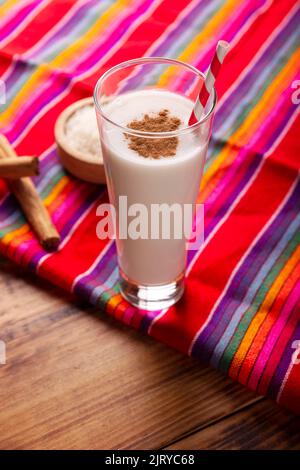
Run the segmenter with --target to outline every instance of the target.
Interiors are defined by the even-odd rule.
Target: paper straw
[[[215,54],[211,63],[204,82],[201,89],[196,101],[194,108],[189,120],[189,125],[195,124],[197,122],[201,119],[204,109],[211,93],[220,70],[221,66],[228,51],[230,47],[229,43],[223,40],[219,40],[216,49]]]

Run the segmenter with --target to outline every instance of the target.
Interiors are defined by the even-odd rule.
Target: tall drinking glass
[[[141,58],[119,64],[106,72],[98,81],[95,88],[94,98],[110,201],[116,211],[116,239],[120,277],[120,287],[123,297],[135,306],[149,310],[163,309],[175,303],[183,294],[187,252],[186,247],[187,232],[178,230],[179,226],[183,227],[183,215],[185,208],[195,207],[208,146],[216,100],[216,94],[214,89],[199,123],[189,126],[188,121],[205,76],[189,64],[166,58]],[[152,117],[166,116],[170,116],[180,119],[180,124],[177,128],[166,131],[146,130],[140,123]]]

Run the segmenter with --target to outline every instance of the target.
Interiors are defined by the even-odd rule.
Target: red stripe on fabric
[[[141,324],[147,312],[144,310],[137,310],[137,308],[130,322],[130,326],[137,330],[140,330]]]
[[[293,125],[293,132],[291,131],[287,133],[282,142],[282,146],[281,144],[276,151],[271,154],[269,158],[275,163],[282,164],[287,167],[294,169],[297,171],[300,170],[300,141],[299,137],[300,121],[300,112],[297,116]]]
[[[4,54],[0,49],[0,77],[4,76],[3,75],[7,70],[10,66],[13,61],[13,58]]]
[[[186,282],[186,294],[180,302],[154,323],[150,334],[159,340],[187,354],[194,336],[204,324],[217,300],[223,291],[229,278],[237,264],[260,231],[268,221],[289,190],[295,179],[297,172],[279,167],[274,168],[273,162],[267,159],[256,176],[250,187],[234,209],[231,214],[208,243],[198,258]],[[296,139],[297,131],[297,124],[295,121],[289,131]],[[285,138],[278,147],[278,153],[285,145]]]
[[[25,52],[32,47],[52,29],[78,0],[61,0],[58,2],[57,0],[53,0],[46,3],[44,8],[38,11],[37,17],[35,15],[32,19],[19,34],[3,47],[2,51],[3,51],[12,55],[21,54]]]
[[[300,382],[300,363],[294,365],[288,377],[278,403],[292,409],[295,413],[300,414],[300,402],[299,398]],[[300,359],[300,354],[298,354],[298,358]]]
[[[122,321],[124,315],[128,306],[128,305],[122,297],[122,301],[118,304],[114,310],[113,315],[115,319]]]
[[[132,322],[134,322],[134,318],[139,310],[135,307],[131,305],[126,302],[126,310],[124,315],[122,319],[123,323],[128,324],[126,325],[131,325]]]
[[[222,68],[220,71],[216,87],[219,98],[222,97],[229,87],[231,87],[251,61],[256,54],[273,32],[281,23],[283,19],[296,4],[298,0],[288,0],[284,2],[274,2],[271,11],[269,9],[260,15],[232,49],[226,58],[226,67]]]

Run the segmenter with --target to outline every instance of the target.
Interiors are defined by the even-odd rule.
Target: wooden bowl
[[[56,122],[54,132],[59,155],[63,165],[70,173],[79,178],[88,182],[106,184],[105,174],[102,153],[99,157],[98,161],[95,161],[89,154],[85,154],[76,149],[74,149],[66,135],[66,123],[73,113],[82,107],[89,106],[94,106],[93,97],[80,100],[67,107],[59,116]]]

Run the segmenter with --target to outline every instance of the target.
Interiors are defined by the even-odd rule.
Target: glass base
[[[150,286],[139,285],[129,280],[120,269],[120,287],[121,295],[130,303],[138,308],[150,311],[161,310],[169,307],[176,303],[182,296],[184,291],[184,275],[182,275],[175,281],[169,284],[164,285]]]

